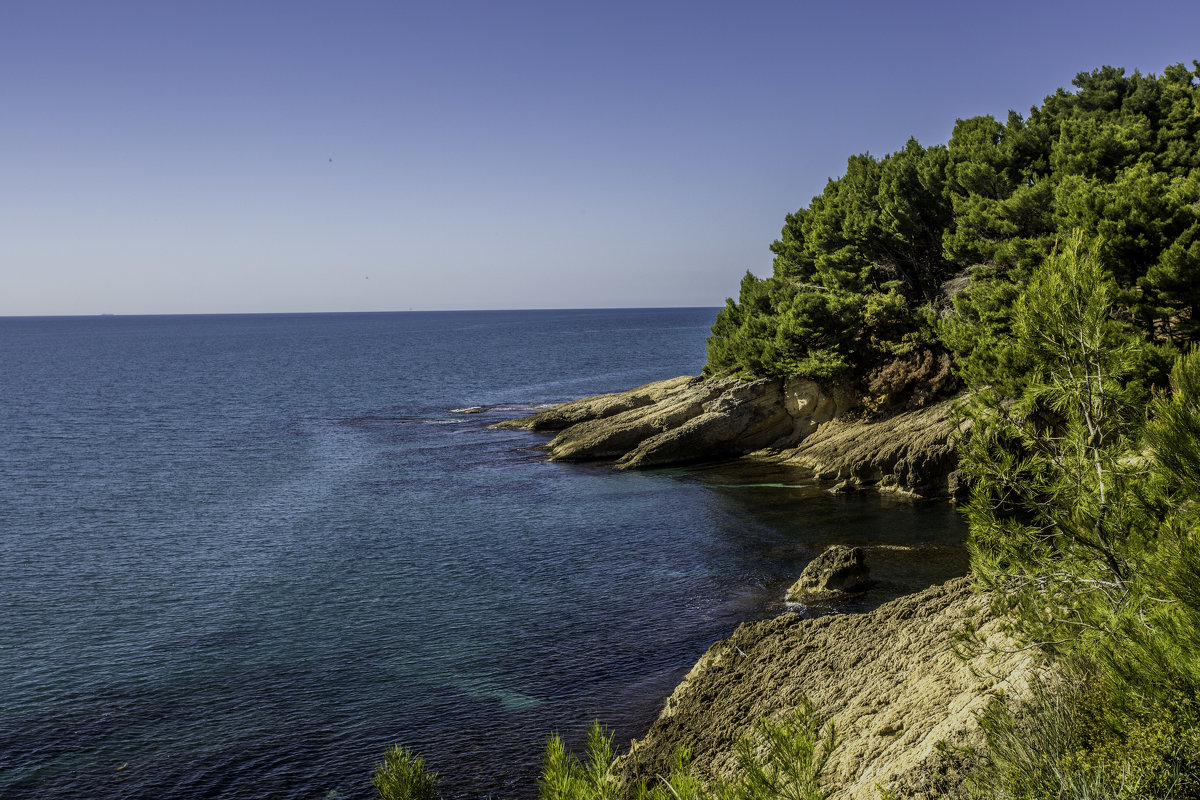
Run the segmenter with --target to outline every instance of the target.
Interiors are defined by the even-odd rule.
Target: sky
[[[701,306],[721,305],[747,270],[766,275],[785,214],[808,204],[857,152],[884,156],[914,137],[926,145],[947,141],[957,118],[1027,110],[1080,73],[1108,64],[1149,73],[1200,58],[1200,2],[1190,1],[826,2],[651,2],[252,0],[59,1],[0,2],[0,315],[212,313]]]

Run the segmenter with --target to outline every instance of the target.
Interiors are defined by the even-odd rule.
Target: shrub
[[[1036,683],[1029,698],[1022,704],[1007,703],[999,697],[980,716],[987,743],[965,786],[968,797],[992,800],[1040,800],[1045,797],[1066,800],[1158,800],[1195,798],[1200,787],[1196,782],[1195,761],[1197,738],[1196,700],[1179,697],[1170,709],[1161,708],[1151,717],[1118,717],[1110,706],[1112,688],[1104,671],[1096,664],[1076,661]]]
[[[801,706],[781,722],[774,722],[764,717],[759,721],[757,733],[764,743],[760,752],[752,736],[743,737],[738,746],[737,757],[740,773],[731,784],[719,784],[717,793],[721,800],[824,800],[830,794],[822,788],[823,773],[829,759],[837,745],[836,731],[832,725],[826,723],[808,698],[803,698]]]
[[[386,751],[383,762],[377,766],[372,782],[381,800],[436,800],[439,796],[437,789],[437,772],[427,772],[422,758],[397,745]]]
[[[778,722],[761,717],[753,732],[740,739],[737,750],[738,776],[732,781],[718,779],[708,784],[692,769],[689,751],[684,746],[675,750],[670,776],[658,776],[658,783],[636,785],[631,793],[612,773],[613,752],[610,739],[596,722],[589,731],[585,757],[581,760],[568,752],[561,738],[556,735],[548,741],[539,788],[540,800],[616,800],[631,794],[639,800],[825,800],[829,793],[822,787],[825,767],[837,744],[836,733],[807,698],[803,698],[800,706],[789,716]]]

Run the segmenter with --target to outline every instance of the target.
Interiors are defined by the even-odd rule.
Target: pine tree
[[[1100,264],[1096,246],[1089,246],[1077,234],[1036,273],[1014,312],[1014,338],[1029,362],[1020,390],[1007,395],[986,384],[973,384],[971,399],[964,412],[970,426],[960,442],[960,461],[974,483],[967,510],[973,571],[992,590],[1000,610],[1015,615],[1024,638],[1047,644],[1064,644],[1112,629],[1115,613],[1130,596],[1130,539],[1137,507],[1129,487],[1143,476],[1145,468],[1131,458],[1144,396],[1136,376],[1141,337],[1110,313],[1117,286]]]

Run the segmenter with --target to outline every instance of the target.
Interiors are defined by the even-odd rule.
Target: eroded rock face
[[[946,400],[918,410],[898,413],[871,421],[834,419],[816,427],[811,433],[792,446],[781,448],[776,452],[757,454],[762,460],[801,467],[809,471],[819,480],[851,487],[867,486],[931,497],[954,496],[960,484],[956,455],[951,437],[953,429],[952,400]]]
[[[518,427],[538,431],[559,431],[546,447],[550,460],[567,461],[612,459],[622,468],[635,468],[701,461],[740,455],[783,440],[792,441],[795,424],[785,405],[781,382],[769,379],[747,382],[732,378],[707,380],[683,377],[639,387],[630,391],[581,400],[546,409],[528,417],[501,423],[497,427]]]
[[[644,440],[616,463],[619,468],[635,468],[676,464],[743,454],[766,446],[793,432],[793,420],[784,406],[781,388],[777,381],[763,380],[747,383],[729,379],[709,382],[720,392],[701,403],[701,412],[677,427],[667,429]]]
[[[687,384],[676,391],[666,394],[650,406],[632,409],[605,419],[584,421],[563,430],[551,441],[548,448],[550,460],[565,461],[607,459],[618,459],[648,439],[680,426],[704,412],[704,405],[728,388],[725,382],[713,381],[702,381],[695,384]]]
[[[692,749],[693,763],[703,777],[734,776],[736,743],[762,715],[778,720],[798,706],[803,695],[809,697],[835,726],[841,742],[829,763],[827,784],[836,800],[877,800],[880,787],[900,797],[928,800],[945,795],[947,777],[938,742],[959,746],[980,742],[977,714],[997,692],[1020,698],[1038,664],[1035,652],[1013,649],[1002,633],[1000,621],[989,617],[986,598],[971,592],[967,579],[957,579],[883,605],[867,614],[840,614],[805,620],[794,614],[740,626],[729,639],[714,644],[677,687],[648,733],[613,768],[628,783],[670,773],[673,749],[681,745]],[[983,641],[1002,651],[994,655],[979,651],[965,661],[955,653],[955,638],[970,623]]]
[[[551,461],[611,460],[621,469],[667,466],[744,456],[803,466],[823,481],[839,482],[846,488],[864,485],[931,496],[947,495],[956,461],[950,441],[949,402],[875,421],[852,419],[860,400],[844,387],[825,387],[813,381],[765,379],[747,382],[735,378],[707,379],[683,376],[630,390],[571,402],[497,425],[558,433],[545,447]]]
[[[792,379],[784,385],[785,407],[794,420],[794,434],[790,441],[777,443],[781,448],[799,442],[821,425],[858,408],[857,399],[844,389],[838,388],[828,389],[813,381],[802,379]]]
[[[863,591],[870,585],[870,576],[862,548],[842,545],[831,545],[805,567],[800,577],[788,590],[787,601],[804,603],[810,600],[827,598],[843,594]]]

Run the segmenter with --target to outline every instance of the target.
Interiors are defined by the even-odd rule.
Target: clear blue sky
[[[403,2],[3,0],[0,20],[0,314],[183,313],[719,305],[748,268],[765,275],[784,214],[807,203],[855,152],[893,152],[911,135],[927,145],[946,141],[956,118],[1027,110],[1078,72],[1110,64],[1157,74],[1168,64],[1200,58],[1200,3],[1195,2],[757,2]]]

